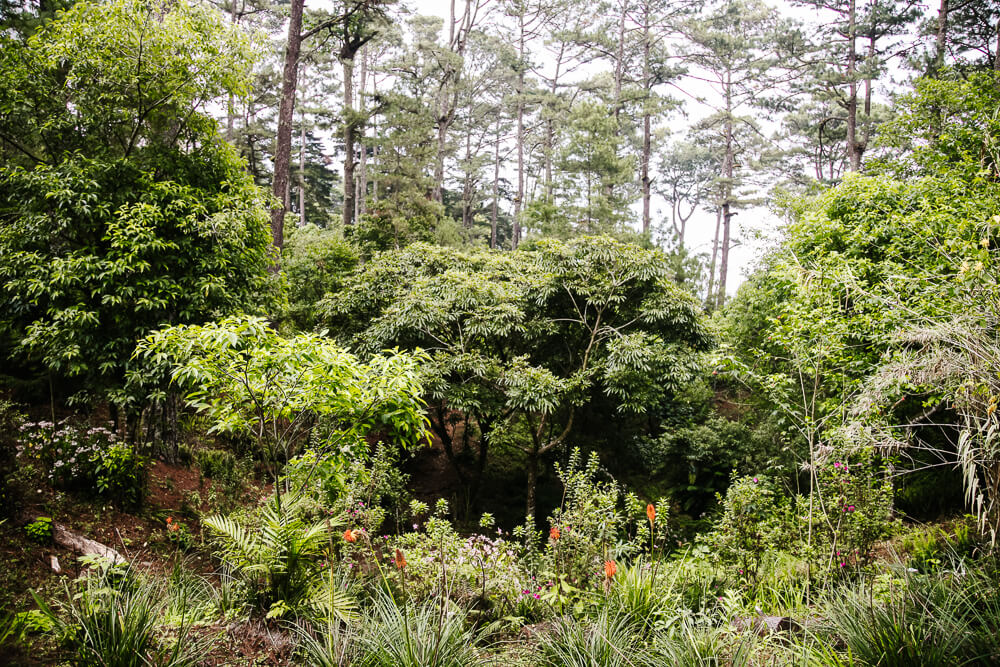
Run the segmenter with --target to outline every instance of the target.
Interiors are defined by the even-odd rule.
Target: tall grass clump
[[[480,664],[476,649],[477,633],[466,626],[466,612],[445,602],[436,602],[397,604],[389,595],[379,594],[373,601],[370,609],[360,621],[359,646],[360,654],[355,664],[371,667],[464,667]]]
[[[1000,628],[1000,598],[994,578],[979,573],[957,574],[935,577],[912,575],[904,577],[900,585],[882,593],[860,588],[846,589],[831,597],[827,605],[830,635],[844,644],[858,664],[886,667],[917,665],[925,667],[1000,663],[1000,644],[997,639]]]
[[[570,617],[562,617],[556,620],[552,631],[541,636],[539,643],[540,657],[539,664],[551,667],[635,667],[651,664],[643,639],[630,616],[625,614],[617,614],[605,609],[592,620],[577,620]]]
[[[165,632],[161,632],[170,598],[163,585],[146,578],[127,566],[109,566],[105,564],[89,572],[75,582],[76,591],[66,587],[65,598],[49,603],[33,594],[41,613],[48,619],[60,644],[67,652],[69,661],[76,665],[99,665],[103,667],[181,667],[198,664],[208,647],[204,642],[196,640],[190,634],[190,619],[185,617],[183,607],[174,606],[174,612],[181,614],[177,624]]]

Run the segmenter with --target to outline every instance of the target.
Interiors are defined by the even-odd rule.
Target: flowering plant
[[[35,459],[44,466],[48,480],[54,487],[72,490],[90,490],[124,505],[134,507],[139,505],[144,497],[146,481],[145,459],[120,440],[116,434],[106,427],[77,425],[64,420],[57,423],[43,421],[35,423],[28,422],[21,425],[17,454],[23,460]]]

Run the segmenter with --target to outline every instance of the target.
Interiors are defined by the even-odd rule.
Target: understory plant
[[[46,421],[22,424],[20,428],[21,437],[17,446],[18,456],[23,461],[37,461],[43,465],[48,481],[55,487],[69,490],[94,493],[126,508],[137,508],[146,496],[147,472],[147,460],[133,448],[119,439],[116,433],[103,426],[77,425],[65,419],[57,423]]]
[[[167,609],[169,598],[163,584],[123,564],[113,565],[103,559],[86,571],[84,575],[65,588],[63,597],[50,603],[33,592],[33,597],[40,611],[51,625],[53,633],[71,663],[78,665],[100,665],[104,667],[179,667],[198,665],[208,646],[191,635],[191,612],[185,603],[175,606],[173,618],[168,627]]]
[[[204,525],[215,534],[221,558],[244,583],[255,606],[275,616],[281,616],[306,602],[323,570],[322,562],[328,556],[331,532],[343,522],[340,518],[329,516],[318,519],[305,514],[298,498],[287,497],[282,505],[272,498],[255,511],[243,516],[212,516],[204,519]]]
[[[467,625],[465,611],[444,599],[434,602],[397,604],[389,595],[377,595],[362,623],[363,630],[359,636],[359,664],[368,667],[464,667],[479,664],[477,652],[477,633]]]
[[[887,667],[917,665],[928,667],[981,664],[997,664],[1000,660],[1000,651],[996,639],[1000,630],[1000,598],[995,577],[976,571],[945,576],[915,574],[903,571],[883,590],[861,586],[841,590],[830,598],[825,611],[828,621],[825,636],[843,643],[857,664]]]

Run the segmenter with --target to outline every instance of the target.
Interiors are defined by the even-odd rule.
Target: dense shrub
[[[141,504],[146,494],[147,474],[147,460],[131,447],[121,441],[115,433],[102,426],[79,426],[64,420],[56,425],[51,422],[26,423],[21,426],[21,440],[18,446],[18,455],[26,460],[35,460],[42,465],[48,480],[57,488],[93,493],[125,507],[134,508]]]

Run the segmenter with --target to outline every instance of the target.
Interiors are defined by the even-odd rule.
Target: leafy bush
[[[544,577],[556,583],[550,591],[549,600],[558,602],[560,607],[570,600],[579,607],[583,598],[599,589],[605,578],[603,564],[609,560],[629,559],[640,554],[648,547],[651,551],[658,542],[662,548],[666,533],[667,505],[663,502],[653,509],[656,522],[650,519],[645,505],[633,493],[628,493],[601,469],[597,455],[592,453],[584,465],[579,449],[573,449],[565,466],[556,466],[558,476],[564,487],[563,501],[550,518],[551,526],[545,548],[536,567]]]
[[[93,492],[127,508],[139,507],[145,497],[147,480],[146,459],[118,439],[117,435],[105,427],[91,427],[77,426],[64,420],[57,425],[51,422],[27,423],[21,426],[21,439],[18,445],[18,456],[28,460],[34,459],[42,463],[53,486],[69,490]]]
[[[49,370],[76,402],[107,398],[125,403],[153,398],[145,390],[126,396],[121,393],[136,340],[163,323],[200,321],[226,313],[261,308],[275,285],[267,270],[272,261],[266,197],[254,184],[239,153],[219,136],[216,122],[202,111],[217,96],[242,95],[249,89],[252,41],[205,8],[189,3],[117,1],[76,3],[27,40],[15,41],[5,35],[0,70],[0,106],[5,107],[4,130],[19,137],[35,159],[6,153],[0,176],[0,335],[13,343],[3,352],[37,375]]]
[[[776,489],[770,479],[759,477],[734,478],[724,497],[720,497],[722,512],[713,529],[704,539],[709,548],[712,558],[736,570],[739,579],[752,584],[756,581],[761,565],[769,550],[779,549],[788,543],[787,500]]]
[[[612,614],[604,611],[591,621],[580,621],[567,617],[557,618],[552,632],[541,636],[539,646],[541,657],[539,664],[551,667],[634,667],[638,665],[652,665],[652,657],[647,650],[641,634],[636,632],[630,617]]]
[[[876,543],[892,534],[896,523],[893,519],[892,486],[883,466],[868,452],[857,452],[851,455],[842,455],[840,460],[826,461],[818,465],[813,507],[813,529],[814,541],[812,553],[822,568],[837,572],[868,564],[872,560]],[[798,513],[807,528],[809,516],[805,510],[806,500],[800,499]]]
[[[950,533],[939,527],[916,528],[902,539],[903,550],[909,554],[909,565],[922,572],[934,571],[943,567],[960,568],[962,560],[971,558],[981,547],[975,517],[970,515],[952,524]]]
[[[202,476],[206,478],[219,480],[225,482],[231,481],[235,474],[236,466],[236,458],[230,451],[216,449],[198,450],[194,456]]]
[[[521,550],[517,544],[504,539],[502,535],[491,536],[480,534],[465,536],[459,534],[448,520],[448,504],[443,500],[438,502],[433,515],[423,521],[427,508],[421,503],[413,503],[414,520],[423,522],[423,530],[414,522],[415,529],[389,541],[389,551],[399,548],[407,556],[406,581],[406,594],[417,599],[448,597],[465,606],[472,606],[477,614],[487,614],[496,618],[510,613],[526,595],[535,594],[537,589],[519,557]]]

